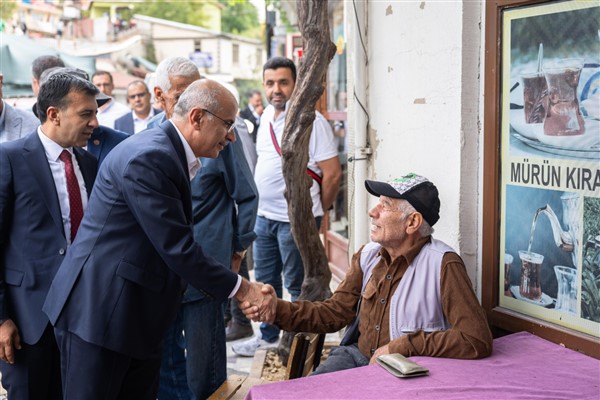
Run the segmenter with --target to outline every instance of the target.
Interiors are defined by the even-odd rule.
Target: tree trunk
[[[327,259],[312,212],[312,200],[309,192],[314,180],[305,172],[308,161],[308,149],[312,126],[315,116],[315,105],[323,93],[329,63],[335,54],[336,48],[330,37],[327,8],[327,0],[297,0],[299,28],[304,41],[303,54],[300,59],[296,84],[287,113],[281,147],[284,179],[286,184],[286,197],[292,233],[303,260],[305,277],[302,286],[300,299],[309,300],[324,300],[332,295],[329,287],[331,276]],[[277,351],[286,365],[294,333],[285,333]]]

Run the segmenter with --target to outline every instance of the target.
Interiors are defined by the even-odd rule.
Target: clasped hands
[[[277,296],[273,287],[268,284],[250,282],[244,279],[235,297],[240,302],[240,308],[249,319],[262,322],[273,323],[276,312]]]

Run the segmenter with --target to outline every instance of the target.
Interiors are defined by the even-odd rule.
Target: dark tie
[[[73,165],[71,155],[67,150],[63,150],[59,157],[60,160],[64,162],[69,199],[71,230],[71,243],[74,240],[83,215],[83,208],[80,189]]]

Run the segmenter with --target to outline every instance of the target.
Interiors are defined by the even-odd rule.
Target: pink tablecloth
[[[410,357],[415,361],[429,369],[429,376],[406,379],[396,378],[377,365],[370,366],[305,378],[262,385],[252,387],[245,400],[276,399],[280,400],[331,399],[444,399],[476,400],[507,399],[539,399],[600,400],[600,361],[542,339],[528,333],[523,332],[510,335],[494,340],[493,355],[481,360],[461,360],[425,357]]]

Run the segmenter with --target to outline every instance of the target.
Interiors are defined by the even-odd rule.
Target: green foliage
[[[205,2],[189,1],[182,1],[170,2],[162,0],[145,0],[142,2],[134,3],[134,11],[135,13],[157,18],[203,27],[205,27],[206,15],[204,10]]]
[[[596,322],[600,322],[600,249],[595,246],[594,238],[600,234],[600,198],[594,198],[586,197],[584,201],[584,210],[583,255],[583,261],[581,295],[581,299],[582,317]]]
[[[6,1],[2,0],[1,2],[0,0],[0,19],[4,20],[7,26],[9,24],[16,10],[17,4],[17,2],[13,1]]]
[[[248,94],[252,89],[256,89],[262,91],[262,82],[259,80],[237,79],[233,83],[239,93],[240,99],[239,109],[241,110],[247,106],[248,100]],[[264,100],[264,93],[263,95],[263,102]]]
[[[220,3],[225,6],[222,12],[221,20],[223,32],[226,32],[256,38],[260,38],[262,33],[262,28],[258,22],[258,11],[254,5],[247,0],[219,0]]]

